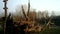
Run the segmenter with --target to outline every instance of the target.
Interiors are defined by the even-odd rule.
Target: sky
[[[50,14],[53,10],[54,11],[56,15],[60,15],[60,0],[30,0],[30,3],[31,7],[37,10],[43,11],[48,10]],[[28,0],[8,0],[7,2],[8,12],[15,12],[15,10],[17,6],[18,5],[22,5],[23,4],[28,5]],[[5,14],[4,13],[4,10],[3,9],[4,5],[3,0],[0,0],[0,14]],[[0,15],[0,16],[1,16],[2,15]]]

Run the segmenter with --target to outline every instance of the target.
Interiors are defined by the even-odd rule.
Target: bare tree
[[[56,16],[55,15],[54,11],[52,11],[51,16],[52,17]]]

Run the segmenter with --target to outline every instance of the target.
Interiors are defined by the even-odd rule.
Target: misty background
[[[60,3],[59,5],[60,1],[60,0],[30,0],[31,10],[34,9],[36,10],[36,12],[42,11],[40,12],[47,11],[48,11],[49,14],[51,14],[52,10],[55,14],[56,15],[60,15]],[[28,0],[9,0],[7,1],[8,13],[10,12],[14,14],[19,13],[19,11],[16,12],[16,8],[17,9],[21,10],[18,8],[21,8],[22,3],[25,7],[23,8],[26,8],[27,11],[28,4]],[[0,17],[4,16],[4,12],[3,7],[4,9],[4,4],[3,0],[0,0]]]

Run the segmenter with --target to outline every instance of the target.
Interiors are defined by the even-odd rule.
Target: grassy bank
[[[52,28],[44,31],[38,32],[32,32],[26,34],[60,34],[60,28]]]

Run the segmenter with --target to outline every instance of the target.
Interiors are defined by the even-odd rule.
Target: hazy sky
[[[31,7],[37,10],[42,10],[40,11],[48,10],[49,12],[54,11],[55,11],[56,16],[57,15],[60,15],[60,0],[30,0]],[[28,0],[9,0],[7,1],[8,5],[7,3],[8,9],[8,11],[11,12],[13,11],[14,13],[14,9],[15,10],[17,5],[25,4],[28,5]],[[4,5],[3,0],[0,0],[0,10],[3,14],[4,11],[3,10]],[[1,13],[0,12],[0,14],[1,14]]]

